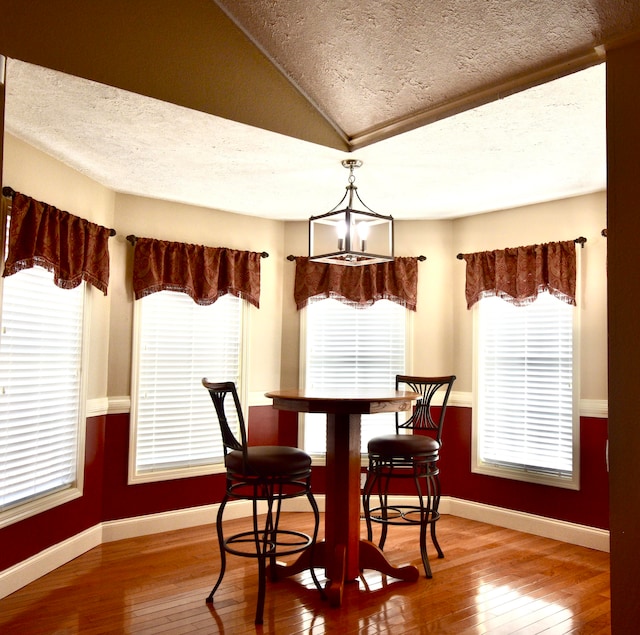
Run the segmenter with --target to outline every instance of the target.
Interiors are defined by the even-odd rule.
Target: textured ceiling
[[[352,143],[411,126],[470,103],[491,99],[532,83],[567,73],[570,69],[593,63],[598,54],[596,49],[640,28],[640,3],[633,0],[537,0],[531,3],[520,0],[433,0],[426,2],[399,0],[372,3],[355,0],[326,0],[311,4],[306,0],[278,2],[271,0],[215,0],[218,5]]]
[[[279,219],[303,219],[329,210],[343,196],[347,175],[339,160],[351,156],[365,161],[355,178],[362,198],[373,209],[399,219],[455,217],[603,190],[606,185],[604,63],[604,48],[636,34],[640,23],[640,3],[622,0],[613,2],[540,0],[536,2],[474,0],[420,3],[406,0],[372,3],[325,0],[314,5],[301,1],[220,0],[216,2],[248,36],[249,59],[260,62],[259,48],[292,88],[312,105],[308,112],[329,122],[354,153],[305,140],[305,133],[288,132],[289,123],[300,124],[285,89],[279,88],[282,99],[262,100],[261,84],[232,65],[243,58],[239,49],[226,49],[217,73],[228,71],[234,81],[240,79],[263,111],[272,111],[277,125],[258,128],[240,102],[246,95],[230,94],[224,108],[185,108],[186,102],[149,89],[133,92],[135,80],[117,81],[115,75],[100,83],[48,69],[47,47],[26,47],[16,37],[16,58],[43,60],[41,66],[10,59],[7,69],[6,130],[116,191]],[[189,43],[192,6],[206,11],[206,3],[187,2],[171,37]],[[91,39],[90,55],[109,39],[99,29],[73,45],[80,50]],[[145,34],[123,32],[120,47],[124,49]],[[187,85],[199,86],[197,73],[179,77]],[[132,77],[142,77],[136,64],[141,54],[131,57]],[[114,50],[107,70],[117,69],[118,49]],[[47,32],[43,29],[30,43],[43,41]],[[57,41],[67,41],[60,24]],[[144,61],[147,76],[156,72]],[[151,28],[151,18],[139,28]],[[85,35],[75,27],[74,37]]]

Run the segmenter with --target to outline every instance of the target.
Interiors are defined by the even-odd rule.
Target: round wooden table
[[[411,410],[412,403],[421,396],[411,391],[395,390],[359,390],[346,388],[341,390],[321,391],[295,389],[267,392],[266,397],[273,399],[274,409],[308,413],[327,413],[325,537],[314,549],[314,566],[324,566],[329,583],[326,590],[332,606],[340,606],[345,582],[356,580],[362,569],[373,569],[404,581],[416,581],[420,575],[416,566],[395,567],[389,563],[382,551],[371,542],[360,539],[361,415]],[[292,565],[278,565],[277,576],[288,576],[309,568],[311,564],[307,551]]]

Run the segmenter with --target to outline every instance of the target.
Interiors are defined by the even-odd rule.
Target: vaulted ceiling
[[[117,191],[280,219],[301,219],[330,209],[343,194],[347,175],[339,161],[349,156],[365,161],[356,175],[361,196],[374,210],[400,218],[449,218],[600,190],[605,188],[604,65],[606,50],[640,35],[640,4],[632,0],[537,0],[457,0],[365,2],[287,0],[184,0],[179,3],[126,0],[78,5],[71,0],[35,0],[29,3],[11,3],[0,21],[0,52],[10,57],[7,69],[6,130]]]

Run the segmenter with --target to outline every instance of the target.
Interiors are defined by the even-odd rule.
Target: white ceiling
[[[275,219],[300,220],[328,211],[341,200],[349,173],[339,164],[344,157],[364,161],[355,178],[363,201],[375,211],[402,219],[443,219],[509,208],[606,189],[605,109],[605,64],[570,73],[581,65],[566,60],[588,57],[590,65],[598,56],[593,47],[638,22],[640,10],[629,0],[524,3],[514,0],[439,0],[427,4],[404,0],[376,4],[330,0],[311,5],[304,0],[276,3],[269,0],[216,0],[243,32],[356,150],[350,153],[261,129],[13,59],[7,65],[5,130],[115,191]],[[541,77],[564,75],[558,79],[516,93],[517,87],[539,83]],[[490,87],[504,86],[500,100],[481,92]],[[443,116],[474,103],[490,102],[452,116]]]
[[[360,158],[365,164],[355,173],[359,194],[370,208],[398,219],[443,219],[507,208],[603,190],[606,182],[604,65],[600,65],[379,142],[350,154],[252,127],[10,59],[7,70],[6,130],[114,191],[276,219],[297,220],[328,211],[341,200],[349,173],[339,163],[344,157]]]

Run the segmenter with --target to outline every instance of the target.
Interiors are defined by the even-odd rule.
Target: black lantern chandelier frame
[[[349,170],[348,183],[345,194],[338,204],[330,212],[309,218],[309,260],[317,262],[350,266],[358,266],[393,261],[394,257],[393,217],[378,214],[368,207],[359,196],[355,182],[354,170],[362,166],[362,161],[355,159],[345,159],[340,163]],[[353,208],[355,199],[363,206],[362,210]],[[346,207],[340,208],[346,200]]]

